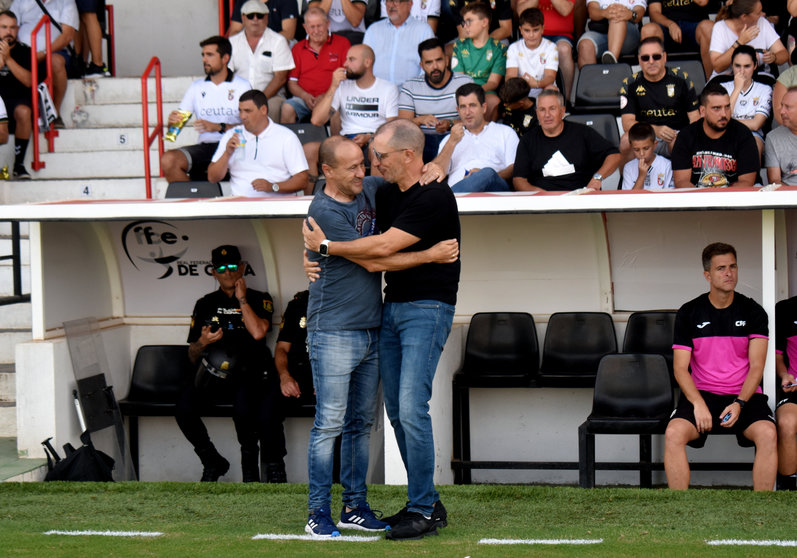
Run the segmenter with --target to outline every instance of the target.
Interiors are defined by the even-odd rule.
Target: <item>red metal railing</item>
[[[219,16],[219,35],[224,36],[226,35],[228,23],[231,19],[233,12],[234,0],[218,0],[218,4],[219,8],[218,10]],[[228,6],[228,13],[225,19],[225,10]]]
[[[146,195],[147,199],[152,199],[150,156],[150,146],[157,137],[158,143],[159,163],[164,153],[163,132],[164,123],[163,118],[162,91],[161,82],[161,62],[157,57],[153,57],[141,77],[142,110],[144,149],[144,158],[146,189]],[[157,120],[157,124],[154,130],[150,134],[149,129],[148,100],[148,78],[154,67],[155,71],[156,105]],[[163,176],[162,169],[158,175]]]
[[[107,13],[107,27],[106,32],[108,36],[108,45],[107,49],[109,70],[112,76],[116,77],[115,66],[115,36],[114,13],[114,6],[109,4],[104,7]]]
[[[32,170],[37,171],[45,167],[45,163],[40,160],[39,139],[39,121],[38,76],[37,39],[38,32],[43,25],[45,29],[45,55],[47,76],[43,82],[46,83],[51,97],[53,93],[51,34],[50,18],[44,15],[33,30],[31,34],[31,64],[32,118],[33,155]],[[48,143],[48,152],[54,152],[54,140],[58,135],[58,131],[51,127],[45,133]]]

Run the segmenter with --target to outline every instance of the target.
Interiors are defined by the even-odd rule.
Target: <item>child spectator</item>
[[[530,86],[523,78],[509,78],[499,91],[502,104],[499,108],[500,122],[510,127],[521,137],[539,124],[536,115],[536,104],[534,98],[529,97]]]
[[[543,37],[544,16],[538,8],[529,8],[520,15],[519,22],[519,27],[522,38],[510,45],[507,51],[506,74],[507,79],[520,77],[526,81],[530,87],[529,96],[536,98],[543,89],[554,84],[558,68],[558,53],[556,45]]]
[[[635,159],[630,161],[624,165],[622,173],[622,190],[669,189],[674,188],[671,163],[669,159],[655,153],[657,141],[653,127],[647,123],[638,122],[629,129],[628,136]]]

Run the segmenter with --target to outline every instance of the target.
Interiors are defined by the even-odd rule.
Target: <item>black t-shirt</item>
[[[503,104],[499,105],[499,118],[502,123],[510,127],[521,137],[539,124],[536,117],[536,109],[534,99],[531,99],[532,105],[525,109],[510,109]]]
[[[525,178],[534,186],[553,191],[569,191],[584,187],[603,164],[607,157],[619,151],[590,127],[565,120],[562,133],[555,137],[549,137],[544,134],[542,128],[536,127],[521,138],[518,147],[514,165],[513,176]],[[573,167],[572,173],[569,166]]]
[[[31,101],[31,88],[26,86],[15,77],[7,65],[0,68],[0,95],[4,100],[19,99],[27,100],[29,105]],[[14,46],[10,51],[11,58],[22,67],[28,70],[31,70],[31,51],[30,47],[18,42]],[[39,68],[39,82],[46,78],[44,65],[40,63]]]
[[[312,374],[306,345],[307,331],[307,311],[309,290],[298,292],[288,304],[283,316],[277,342],[286,342],[291,344],[288,354],[288,369],[291,375],[299,384],[303,399],[307,396],[312,398],[313,390]]]
[[[417,183],[403,193],[396,184],[386,183],[378,189],[376,195],[377,223],[379,230],[384,231],[394,227],[420,238],[417,243],[406,248],[403,252],[422,251],[444,240],[455,239],[460,240],[460,227],[457,202],[446,181],[422,186]],[[437,264],[431,263],[400,271],[386,272],[385,302],[406,302],[420,300],[436,300],[455,306],[461,265],[459,258],[454,264]]]
[[[710,139],[703,130],[703,118],[680,131],[673,147],[672,160],[673,171],[687,169],[691,169],[691,183],[699,187],[727,187],[738,181],[738,176],[753,172],[757,174],[760,170],[759,153],[753,136],[747,127],[733,119],[729,122],[724,134],[718,139]]]
[[[623,80],[623,85],[620,91],[621,99],[621,114],[633,114],[639,122],[644,122],[654,125],[665,125],[676,130],[680,130],[689,124],[688,112],[698,109],[698,102],[692,81],[685,73],[678,69],[669,68],[661,80],[654,82],[647,80],[641,71]]]
[[[491,33],[500,26],[499,22],[502,20],[512,20],[512,9],[510,0],[441,0],[441,14],[437,36],[446,43],[458,37],[457,26],[462,24],[463,20],[461,13],[462,8],[469,4],[477,1],[488,4],[491,10],[491,14],[489,31]]]
[[[269,10],[268,23],[268,27],[278,33],[282,30],[282,21],[285,19],[295,19],[299,17],[297,1],[292,0],[269,0],[267,4]],[[233,10],[231,20],[240,23],[242,22],[241,7],[248,0],[236,0]]]
[[[676,22],[681,21],[700,21],[709,17],[709,5],[704,6],[700,6],[692,0],[648,0],[648,6],[654,3],[661,3],[661,13],[667,18]]]
[[[788,299],[779,301],[776,305],[775,309],[776,319],[776,351],[788,357],[787,351],[789,344],[794,345],[797,341],[797,297],[793,297]],[[791,362],[787,357],[787,361],[790,365],[790,369],[797,367],[797,362],[791,367]]]
[[[198,300],[194,308],[187,342],[192,343],[200,339],[202,326],[218,323],[223,331],[223,338],[216,343],[224,343],[230,354],[240,359],[248,374],[274,370],[273,360],[265,338],[258,341],[254,339],[245,327],[239,302],[235,296],[229,297],[220,289]],[[247,302],[258,317],[271,321],[273,310],[273,304],[271,295],[247,288],[246,296]]]

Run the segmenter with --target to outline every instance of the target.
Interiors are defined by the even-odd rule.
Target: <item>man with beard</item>
[[[725,88],[719,83],[709,82],[700,96],[700,113],[701,119],[689,125],[679,133],[673,148],[672,159],[673,175],[675,188],[704,187],[753,186],[760,169],[760,161],[756,144],[753,135],[747,127],[731,118],[730,98]]]
[[[375,77],[373,71],[374,51],[368,45],[356,45],[349,48],[344,66],[335,70],[330,87],[313,109],[311,121],[316,126],[324,126],[334,110],[340,113],[341,135],[353,140],[365,151],[378,126],[398,116],[398,91],[395,85],[383,79]],[[312,150],[316,157],[312,161],[308,153],[308,162],[312,173],[317,167],[317,150]],[[371,168],[373,173],[376,167],[371,156]]]
[[[12,177],[17,180],[31,178],[25,167],[23,163],[32,128],[31,89],[31,48],[17,41],[19,28],[16,16],[12,11],[1,11],[0,16],[0,93],[4,102],[8,116],[8,131],[15,136],[15,157]]]
[[[428,162],[436,156],[440,142],[458,118],[455,94],[460,86],[473,82],[472,78],[464,74],[451,73],[449,57],[445,53],[445,46],[439,38],[429,38],[418,45],[418,52],[421,60],[420,65],[425,75],[406,80],[399,90],[398,113],[399,118],[408,119],[421,127],[425,134],[424,161]]]
[[[233,74],[227,66],[231,55],[231,45],[228,39],[220,36],[214,36],[201,41],[203,67],[207,78],[194,81],[185,94],[177,110],[171,112],[168,118],[168,125],[178,124],[182,118],[181,112],[190,112],[195,118],[194,126],[199,133],[199,144],[184,147],[164,153],[161,159],[161,168],[168,183],[193,180],[207,180],[207,169],[216,150],[220,139],[230,125],[239,124],[238,103],[240,96],[251,88],[248,81]]]

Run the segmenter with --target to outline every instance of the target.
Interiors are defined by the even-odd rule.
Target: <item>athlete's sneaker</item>
[[[340,536],[340,533],[333,522],[329,511],[323,508],[319,508],[309,514],[308,520],[304,530],[314,537],[324,538]]]
[[[20,165],[15,165],[13,169],[13,180],[30,180],[31,176],[26,169],[21,163]]]
[[[618,62],[616,57],[615,56],[612,52],[607,50],[602,54],[601,61],[604,64],[617,64]]]
[[[341,518],[336,527],[342,529],[353,529],[372,532],[390,530],[390,525],[379,519],[382,515],[380,511],[376,510],[371,510],[367,503],[363,503],[361,506],[346,513],[346,506],[341,510]]]
[[[111,75],[107,65],[100,66],[92,62],[87,65],[86,70],[84,77],[92,77],[96,78],[101,77],[110,77]]]
[[[427,518],[418,512],[407,511],[399,523],[386,532],[386,538],[392,540],[416,540],[428,536],[437,535],[435,521],[431,517]]]
[[[435,528],[443,528],[447,526],[447,510],[439,499],[434,505],[432,516],[432,519],[435,523]],[[409,512],[407,507],[405,506],[397,514],[381,519],[386,523],[391,526],[391,528],[399,524],[406,516]]]

